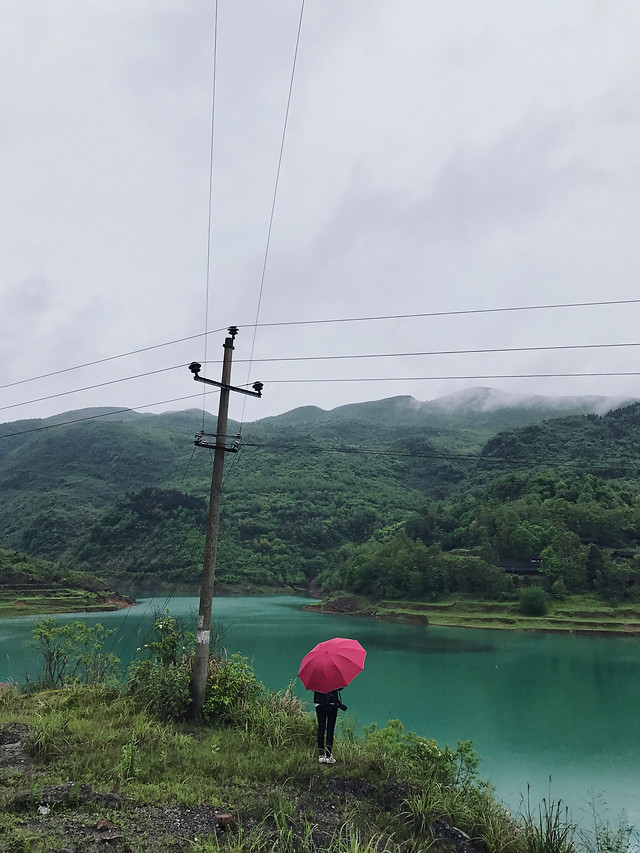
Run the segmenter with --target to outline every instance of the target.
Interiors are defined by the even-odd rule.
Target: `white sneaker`
[[[336,760],[331,754],[327,754],[324,759],[324,763],[331,764],[336,764]]]
[[[325,754],[321,754],[318,759],[318,763],[322,764],[323,763],[327,763],[327,757]]]

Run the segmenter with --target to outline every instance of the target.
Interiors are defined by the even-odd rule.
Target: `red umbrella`
[[[298,674],[306,689],[326,693],[346,686],[363,670],[366,651],[357,640],[341,638],[335,638],[330,640],[319,643],[303,658]]]

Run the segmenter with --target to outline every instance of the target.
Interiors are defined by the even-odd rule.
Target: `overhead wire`
[[[618,377],[640,376],[640,371],[594,371],[587,372],[524,373],[516,374],[487,374],[407,376],[356,377],[340,377],[284,379],[271,379],[268,384],[327,383],[367,383],[433,381],[508,379]],[[200,393],[146,404],[140,404],[61,422],[50,423],[6,433],[0,433],[0,438],[7,438],[89,420],[93,420],[140,409],[146,409],[199,397]]]
[[[370,322],[391,320],[501,313],[510,312],[566,309],[571,308],[596,307],[639,304],[640,299],[630,299],[626,300],[613,300],[501,307],[383,315],[269,322],[253,324],[241,324],[238,328],[265,328]],[[205,333],[195,334],[124,352],[72,366],[22,379],[0,385],[0,390],[66,373],[174,345],[200,339]],[[206,332],[206,337],[226,331],[225,326]]]
[[[110,356],[79,364],[71,367],[65,368],[0,385],[0,390],[59,375],[121,359],[159,349],[192,340],[197,340],[204,336],[200,333],[168,341]],[[210,330],[207,334],[209,335],[221,332],[225,329],[218,329],[214,330]]]
[[[362,353],[343,355],[272,357],[256,359],[238,359],[236,363],[275,363],[314,362],[338,360],[361,360],[459,355],[496,354],[538,352],[634,348],[640,346],[640,342],[614,342],[616,343],[555,345],[539,346],[480,348],[474,349],[417,351],[386,353]],[[1,411],[86,391],[184,368],[186,365],[180,364],[90,385],[11,404],[0,406]],[[367,381],[403,381],[412,377],[388,377],[384,380],[374,377],[366,379],[348,379],[343,377],[338,379],[303,379],[272,379],[270,383],[298,382]],[[507,377],[497,376],[471,377],[413,377],[417,379],[490,378],[529,378],[526,374]],[[559,374],[542,374],[543,377],[593,375],[637,375],[630,373]],[[205,364],[219,364],[221,360],[214,360]],[[535,373],[536,379],[541,376]]]
[[[262,301],[273,226],[281,171],[293,89],[305,4],[305,0],[302,0],[301,4],[293,59],[280,147],[270,214],[258,296],[247,376],[249,377],[255,347],[258,324]],[[243,422],[246,403],[245,398],[242,409],[241,422]]]
[[[57,421],[23,429],[8,433],[4,433],[0,432],[0,439],[20,436],[27,434],[75,424],[110,417],[115,415],[128,413],[137,409],[143,409],[154,408],[161,405],[166,405],[200,397],[200,393],[169,399],[152,403],[130,407],[115,409],[90,415],[63,421]],[[220,392],[209,392],[215,394]]]
[[[9,404],[4,406],[0,406],[0,411],[6,410],[22,406],[66,396],[77,393],[117,384],[124,382],[147,377],[158,374],[167,372],[178,369],[182,369],[185,365],[182,364],[154,370],[113,380],[106,381],[92,385],[53,394],[18,403]]]
[[[640,371],[607,371],[605,372],[573,372],[504,374],[435,375],[423,376],[362,377],[340,377],[285,379],[270,379],[268,384],[324,383],[371,382],[386,382],[464,380],[495,379],[561,378],[633,376],[640,376]]]
[[[302,356],[252,358],[253,363],[263,363],[345,360],[408,357],[479,354],[490,354],[571,350],[640,347],[640,342],[622,342],[620,343],[584,344],[549,345],[514,347],[504,347],[452,350],[411,351],[407,352],[377,353],[360,353],[344,355]],[[236,363],[247,362],[251,359],[236,359]],[[220,363],[220,359],[207,364]]]
[[[542,457],[525,459],[506,456],[485,456],[481,454],[464,454],[408,451],[376,447],[365,447],[341,446],[324,447],[304,445],[284,444],[265,442],[244,442],[242,448],[249,448],[287,452],[297,452],[302,451],[311,456],[315,454],[367,455],[400,459],[429,459],[462,462],[486,463],[494,465],[503,464],[529,466],[556,465],[564,467],[625,467],[636,471],[640,467],[640,463],[630,464],[628,459],[599,459],[591,461],[586,459],[560,460]]]
[[[154,605],[154,611],[159,610],[163,611],[166,610],[181,582],[177,580],[173,588],[165,598],[159,608],[154,604],[156,596],[160,589],[160,584],[157,584],[155,588],[150,590],[151,594],[148,601],[132,631],[125,637],[122,632],[123,626],[126,623],[132,608],[128,608],[116,635],[114,635],[109,652],[111,652],[117,642],[124,644],[125,647],[129,644],[134,635],[139,632],[142,621],[147,614],[152,605]],[[180,489],[183,485],[192,463],[197,448],[194,446],[180,482]],[[141,641],[143,645],[148,638],[153,628],[153,622]],[[192,545],[190,555],[193,560],[195,550],[195,545]],[[177,555],[178,551],[177,548],[174,553]]]
[[[218,24],[218,2],[215,0],[214,7],[213,67],[212,72],[211,118],[210,135],[209,170],[208,215],[206,263],[206,287],[205,310],[204,355],[204,362],[207,362],[208,324],[211,271],[212,228],[213,183],[214,165],[214,149],[216,106],[216,95]],[[203,388],[202,397],[202,427],[204,430],[205,420],[205,414],[206,389]]]

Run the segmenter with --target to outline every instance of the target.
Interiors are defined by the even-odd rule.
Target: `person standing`
[[[336,760],[332,754],[335,727],[338,709],[346,710],[346,706],[341,702],[341,688],[325,693],[314,691],[314,702],[317,719],[317,742],[319,754],[318,763],[335,764]]]

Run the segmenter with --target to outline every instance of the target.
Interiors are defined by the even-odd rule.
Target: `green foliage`
[[[42,689],[54,689],[73,684],[91,685],[113,682],[116,678],[119,659],[111,653],[103,653],[103,647],[105,642],[115,631],[106,629],[99,623],[91,627],[80,621],[75,621],[59,624],[57,618],[38,619],[32,631],[35,647],[42,657],[42,667],[40,677],[27,683],[31,692]]]
[[[521,590],[519,597],[519,608],[521,613],[528,616],[544,616],[548,611],[548,596],[545,590],[541,586],[534,585]]]
[[[186,719],[191,705],[190,682],[195,636],[167,611],[156,612],[152,629],[152,641],[145,646],[146,659],[133,661],[129,668],[127,690],[137,707],[143,708],[163,721]],[[264,691],[246,658],[238,654],[228,657],[222,645],[223,629],[213,630],[202,719],[205,723],[240,723]]]
[[[412,405],[408,399],[396,398],[327,412],[309,408],[244,426],[244,446],[225,481],[216,574],[218,582],[253,588],[303,584],[320,574],[324,587],[366,592],[374,597],[433,599],[452,591],[498,599],[509,590],[498,566],[505,561],[542,560],[549,587],[561,580],[569,593],[595,589],[613,601],[633,596],[633,573],[609,568],[607,558],[613,549],[634,547],[640,524],[640,490],[629,464],[610,460],[634,460],[640,447],[640,407],[637,403],[601,417],[590,415],[540,420],[558,413],[540,408],[486,413],[448,413],[438,407]],[[203,423],[190,412],[146,417],[128,413],[109,420],[62,426],[57,430],[8,438],[0,448],[0,478],[5,486],[0,541],[33,555],[63,558],[64,571],[100,572],[132,588],[148,588],[160,582],[195,584],[200,577],[210,473],[210,457],[202,451],[192,455],[188,436]],[[353,452],[371,446],[396,454],[385,466],[377,455]],[[486,443],[475,467],[468,458]],[[208,418],[206,429],[215,431],[215,422]],[[403,537],[396,528],[406,522]]]
[[[41,587],[45,586],[51,589],[62,588],[80,589],[95,592],[106,592],[105,583],[91,573],[80,571],[73,568],[65,561],[53,562],[32,557],[19,551],[10,551],[0,548],[0,584],[15,588]]]
[[[558,579],[552,584],[551,591],[552,596],[556,599],[561,600],[565,599],[568,591],[566,585],[562,579]]]
[[[128,671],[127,692],[133,699],[137,707],[145,709],[162,721],[186,719],[191,702],[190,689],[190,675],[195,637],[180,621],[171,616],[168,609],[163,612],[159,610],[155,612],[152,628],[152,639],[145,647],[147,657],[143,660],[136,659],[130,665]]]
[[[205,701],[202,711],[203,721],[210,723],[239,723],[250,706],[265,690],[256,677],[246,657],[236,653],[228,657],[224,655],[221,659],[210,657],[206,688]]]
[[[178,663],[163,663],[150,659],[135,662],[130,665],[127,690],[137,707],[145,709],[163,721],[173,720],[177,721],[186,719],[191,702],[190,689],[190,661],[186,659]]]
[[[191,655],[195,641],[195,635],[181,622],[170,615],[170,610],[166,609],[164,613],[158,610],[154,614],[154,620],[152,628],[154,639],[146,646],[150,659],[156,659],[161,666],[176,665],[183,659]]]

